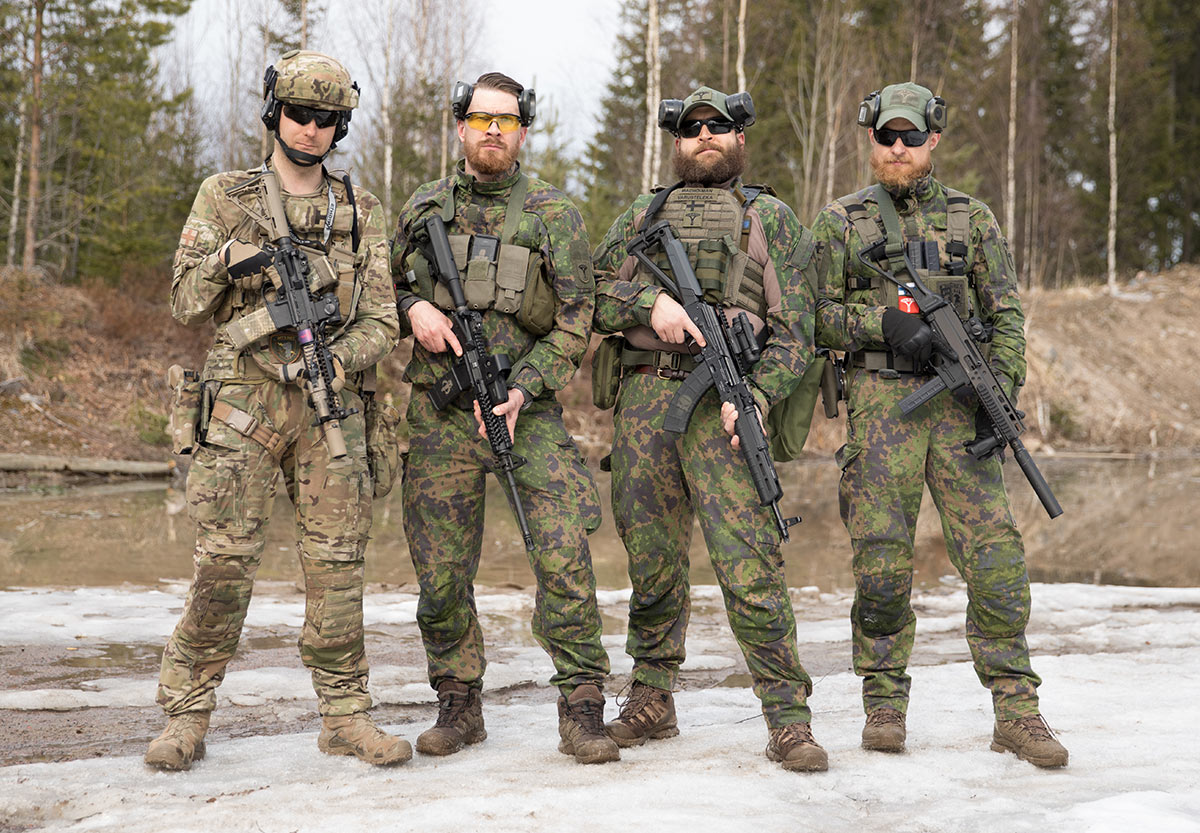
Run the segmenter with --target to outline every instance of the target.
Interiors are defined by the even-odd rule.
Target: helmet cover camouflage
[[[325,110],[347,111],[355,108],[358,103],[358,93],[348,72],[340,62],[326,55],[312,51],[293,50],[284,54],[275,65],[278,76],[275,82],[274,96],[280,101]]]

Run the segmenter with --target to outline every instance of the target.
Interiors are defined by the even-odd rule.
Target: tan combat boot
[[[607,733],[621,748],[641,745],[648,739],[659,739],[673,737],[679,734],[672,693],[634,680],[627,700],[623,704],[617,719],[604,725]]]
[[[209,725],[211,712],[189,712],[169,717],[168,725],[160,735],[150,743],[144,759],[146,764],[159,769],[177,771],[190,769],[194,760],[202,759],[206,752],[204,740]]]
[[[1064,767],[1068,764],[1069,753],[1055,737],[1047,722],[1041,715],[1032,715],[1020,719],[995,722],[993,737],[990,747],[994,752],[1012,751],[1021,759],[1028,761],[1036,766],[1046,768]]]
[[[785,770],[807,772],[826,771],[828,767],[827,753],[815,740],[809,723],[795,723],[779,728],[769,729],[769,742],[765,752],[769,760],[781,763]]]
[[[318,739],[318,748],[324,753],[334,755],[353,755],[373,765],[390,765],[406,762],[412,758],[412,747],[408,741],[392,736],[377,728],[364,712],[341,716],[324,716],[322,729]]]
[[[862,734],[862,748],[870,750],[896,753],[904,751],[906,739],[906,721],[905,714],[896,709],[884,706],[869,713]]]
[[[605,734],[603,720],[604,698],[598,686],[590,683],[576,688],[570,697],[560,696],[558,700],[559,728],[561,740],[557,749],[562,753],[574,756],[577,762],[585,764],[601,763],[619,760],[620,756],[617,743]]]
[[[452,680],[443,680],[438,687],[439,712],[435,725],[418,736],[416,749],[423,754],[445,756],[460,751],[464,745],[479,743],[487,737],[482,714],[480,689]]]

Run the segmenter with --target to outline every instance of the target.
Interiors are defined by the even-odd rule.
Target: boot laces
[[[786,754],[793,746],[804,744],[815,744],[815,739],[812,733],[810,724],[804,723],[793,723],[778,730],[775,739],[776,744],[780,751]]]
[[[905,721],[904,716],[900,711],[892,708],[884,707],[871,712],[867,719],[868,724],[875,725],[881,725],[890,724],[903,725]]]
[[[1039,714],[1022,718],[1016,721],[1016,727],[1029,735],[1034,739],[1041,740],[1054,739],[1055,735],[1043,716]]]
[[[590,700],[583,700],[568,704],[568,709],[571,716],[584,732],[592,735],[603,734],[603,703]]]
[[[443,694],[439,692],[439,710],[437,719],[435,723],[435,728],[445,728],[452,727],[456,724],[467,708],[471,697],[470,692],[463,694],[447,692]]]

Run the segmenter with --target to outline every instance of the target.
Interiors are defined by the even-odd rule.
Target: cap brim
[[[879,128],[887,124],[887,122],[895,118],[903,118],[913,123],[920,131],[927,131],[928,127],[923,116],[917,113],[913,110],[905,107],[906,108],[896,108],[886,109],[881,112],[878,117],[875,124]]]

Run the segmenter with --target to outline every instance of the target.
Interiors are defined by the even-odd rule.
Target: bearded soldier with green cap
[[[176,450],[194,453],[187,484],[188,512],[197,525],[194,578],[180,620],[164,651],[157,700],[170,718],[166,730],[150,744],[145,763],[161,769],[180,770],[202,757],[216,690],[238,645],[280,477],[295,508],[306,591],[305,617],[299,640],[301,659],[311,671],[323,724],[317,744],[323,753],[355,756],[374,764],[395,764],[411,758],[411,745],[376,728],[365,713],[371,705],[362,621],[363,557],[371,520],[372,477],[368,468],[364,426],[364,375],[394,347],[399,331],[389,275],[385,221],[380,203],[370,194],[327,172],[321,162],[346,132],[359,91],[340,62],[315,52],[291,51],[266,71],[262,119],[275,136],[274,151],[259,169],[219,174],[203,182],[184,228],[174,262],[171,298],[173,316],[188,326],[216,323],[216,340],[199,375],[173,369],[177,412],[188,429],[176,430]],[[303,329],[287,316],[281,273],[302,276],[294,297],[302,308],[305,293],[320,316]],[[302,353],[319,342],[328,348],[323,364],[310,364]],[[279,254],[284,248],[301,253],[290,270]],[[313,410],[318,399],[333,411]]]
[[[729,316],[744,312],[753,326],[762,354],[747,376],[761,418],[794,390],[812,359],[816,270],[813,240],[788,207],[763,188],[744,184],[745,130],[755,119],[749,94],[728,95],[702,86],[683,101],[669,100],[660,105],[659,125],[675,135],[674,169],[680,181],[671,188],[640,196],[615,222],[593,256],[597,275],[596,330],[611,335],[600,349],[594,377],[615,380],[619,393],[603,385],[595,390],[599,407],[615,407],[612,460],[612,510],[627,553],[631,584],[627,650],[635,660],[630,695],[608,732],[622,747],[679,734],[672,693],[682,663],[689,612],[688,554],[694,515],[698,518],[723,595],[732,630],[744,654],[770,732],[766,756],[792,771],[826,770],[827,754],[812,736],[807,698],[813,686],[799,659],[794,615],[785,580],[779,529],[759,498],[734,436],[735,409],[710,388],[699,400],[683,435],[664,430],[664,414],[696,364],[691,354],[703,336],[681,305],[628,250],[641,231],[665,220],[685,248],[707,302],[718,304]]]
[[[861,102],[858,119],[872,140],[870,162],[879,183],[830,203],[818,216],[813,231],[824,251],[817,328],[818,345],[847,352],[848,442],[839,452],[841,516],[852,540],[856,595],[851,614],[854,669],[863,679],[863,702],[867,717],[861,740],[866,749],[897,753],[904,749],[910,678],[906,671],[914,640],[915,616],[910,603],[913,573],[913,540],[924,485],[928,487],[941,517],[949,557],[968,588],[966,635],[979,679],[991,692],[995,717],[992,750],[1009,751],[1041,767],[1066,766],[1069,756],[1038,711],[1038,678],[1031,666],[1025,631],[1030,612],[1030,592],[1022,542],[1009,509],[998,452],[978,457],[970,450],[993,430],[974,393],[941,393],[905,417],[899,403],[929,380],[934,338],[913,297],[860,261],[860,254],[903,280],[906,257],[930,290],[950,302],[980,345],[997,379],[1013,402],[1026,374],[1024,324],[1012,258],[994,215],[984,203],[947,187],[933,177],[931,155],[946,124],[946,102],[921,85],[905,83],[885,87]]]
[[[594,286],[587,236],[579,211],[562,191],[523,172],[517,158],[535,114],[535,92],[494,71],[455,86],[450,102],[465,155],[452,176],[420,186],[402,209],[392,251],[401,326],[416,339],[405,377],[413,386],[407,417],[411,439],[403,483],[404,527],[421,589],[417,617],[427,656],[429,678],[440,705],[436,723],[417,738],[419,753],[445,756],[486,739],[481,698],[486,659],[473,593],[483,536],[485,475],[500,462],[481,423],[477,397],[454,384],[467,344],[446,313],[466,318],[449,292],[447,273],[458,269],[469,314],[479,316],[483,352],[508,372],[499,381],[507,397],[494,404],[492,426],[521,464],[511,470],[510,502],[527,528],[526,547],[538,588],[532,625],[533,636],[549,654],[556,670],[550,681],[559,691],[559,750],[585,765],[618,760],[620,750],[603,732],[603,684],[608,671],[587,536],[601,523],[596,486],[565,426],[556,395],[574,375],[590,340]],[[438,262],[439,241],[454,263]]]

